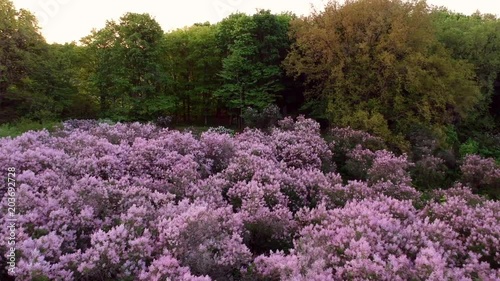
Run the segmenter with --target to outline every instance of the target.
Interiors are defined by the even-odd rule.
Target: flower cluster
[[[330,137],[322,138],[318,123],[300,116],[295,120],[286,117],[268,132],[250,129],[234,135],[222,130],[211,130],[198,136],[148,124],[106,124],[93,121],[70,121],[55,132],[29,132],[15,138],[0,139],[0,167],[17,167],[17,179],[16,280],[318,280],[477,280],[498,280],[500,260],[500,203],[473,194],[467,186],[479,179],[489,182],[496,180],[497,167],[486,161],[469,156],[462,166],[464,184],[445,190],[438,190],[423,200],[420,192],[414,189],[409,170],[414,166],[405,156],[387,151],[380,140],[365,133],[348,129],[333,129]],[[438,160],[429,158],[420,164],[429,171],[443,163]],[[1,239],[0,252],[7,253],[6,239]],[[9,229],[1,228],[0,236],[7,237]],[[0,217],[0,224],[6,225],[4,209]],[[0,277],[6,276],[7,270],[0,267]],[[0,263],[5,265],[6,256],[1,254]]]
[[[416,162],[411,172],[412,172],[413,184],[421,189],[427,189],[425,190],[440,188],[445,188],[445,181],[447,170],[444,159],[430,155],[426,155]]]
[[[484,158],[478,155],[467,155],[464,160],[460,168],[462,175],[462,182],[470,186],[474,190],[478,190],[483,189],[490,188],[498,190],[500,187],[500,166],[498,166],[492,158]],[[498,191],[496,193],[498,196]]]

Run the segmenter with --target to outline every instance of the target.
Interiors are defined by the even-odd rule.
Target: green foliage
[[[163,39],[163,32],[159,24],[147,14],[128,13],[120,18],[120,22],[109,21],[103,29],[96,31],[81,41],[91,52],[89,67],[90,71],[89,79],[97,92],[95,98],[99,100],[101,116],[105,116],[120,120],[137,120],[150,118],[153,114],[142,107],[150,99],[156,99],[160,95],[159,90],[164,78],[161,74],[160,58]]]
[[[489,104],[494,93],[494,83],[498,78],[500,71],[500,20],[493,15],[485,14],[483,15],[478,13],[468,16],[462,14],[458,14],[444,9],[437,9],[433,11],[433,22],[436,29],[436,35],[439,41],[443,43],[452,54],[454,58],[466,60],[474,65],[479,84],[484,98],[479,106],[482,109]],[[488,112],[480,112],[484,115]]]
[[[241,116],[244,108],[251,107],[261,110],[270,104],[276,101],[278,94],[286,88],[282,81],[284,74],[281,64],[290,45],[287,33],[291,15],[273,15],[268,11],[261,10],[252,16],[248,16],[244,14],[235,14],[222,21],[218,28],[217,38],[225,56],[222,62],[222,69],[219,75],[224,82],[215,95],[221,100],[226,107]]]
[[[443,131],[443,132],[445,136],[445,146],[452,147],[452,148],[458,145],[459,143],[459,138],[458,133],[455,127],[453,126],[446,126]]]
[[[0,125],[0,137],[15,137],[29,131],[36,131],[46,129],[53,130],[57,128],[60,124],[60,122],[50,121],[35,122],[31,120],[25,118],[13,123],[8,123]]]
[[[343,126],[349,125],[359,128],[368,128],[381,136],[395,143],[402,149],[408,149],[402,137],[408,133],[408,128],[418,124],[429,127],[444,126],[466,117],[479,98],[479,89],[474,80],[473,66],[463,61],[453,59],[434,36],[431,19],[424,1],[407,2],[396,0],[360,0],[358,1],[347,1],[343,4],[334,1],[329,3],[324,11],[312,15],[293,22],[291,31],[296,41],[285,62],[288,73],[297,77],[305,76],[305,84],[308,98],[328,101],[327,115],[333,124]]]
[[[500,157],[498,146],[494,136],[499,133],[498,129],[500,124],[500,92],[498,86],[500,79],[500,19],[493,15],[476,13],[469,16],[456,13],[440,8],[432,12],[433,20],[438,40],[444,44],[454,58],[464,60],[474,65],[477,80],[481,90],[481,100],[475,107],[473,112],[457,127],[458,136],[465,145],[470,144],[469,139],[473,139],[477,144],[476,152],[487,157]]]
[[[478,154],[479,150],[479,143],[471,139],[468,139],[465,143],[461,144],[459,149],[459,153],[461,157],[464,157],[469,154]]]
[[[377,112],[372,113],[362,110],[358,110],[351,114],[342,117],[338,124],[345,127],[349,126],[354,129],[368,132],[376,136],[378,136],[386,140],[388,146],[397,151],[409,151],[409,143],[405,140],[403,135],[400,134],[396,135],[389,129],[388,122],[383,115]]]
[[[179,119],[189,122],[193,119],[204,118],[206,125],[208,115],[211,115],[217,105],[212,97],[213,94],[220,85],[220,79],[217,75],[222,66],[220,51],[217,46],[216,35],[216,26],[208,24],[197,24],[189,28],[179,29],[166,34],[164,41],[164,46],[163,61],[169,80],[166,91],[169,96],[175,96],[175,112]]]
[[[468,154],[478,154],[486,158],[491,158],[496,159],[497,163],[500,159],[500,135],[493,135],[488,133],[482,132],[474,135],[461,145],[460,144],[459,153],[462,158]]]
[[[137,104],[137,109],[133,112],[142,118],[140,119],[147,120],[153,120],[157,116],[162,116],[172,114],[175,110],[175,106],[177,101],[176,97],[170,96],[165,96],[157,96],[142,100]]]
[[[38,86],[41,82],[37,75],[43,73],[40,65],[47,53],[47,45],[40,34],[35,17],[29,12],[25,10],[16,10],[11,1],[7,0],[0,0],[0,110],[0,122],[8,122],[29,114],[33,114],[39,110],[47,109],[46,106],[54,106],[50,96],[38,92]]]
[[[387,121],[384,116],[377,112],[372,113],[362,110],[358,110],[350,115],[342,116],[340,123],[341,126],[350,126],[354,129],[364,131],[387,139],[391,134],[390,130],[389,130]],[[330,105],[333,107],[335,105]]]
[[[34,275],[31,280],[32,281],[49,281],[52,280],[48,277],[44,275],[40,275],[42,274],[38,275]]]

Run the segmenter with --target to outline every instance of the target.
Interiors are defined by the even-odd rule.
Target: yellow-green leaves
[[[324,11],[294,21],[290,32],[296,41],[284,64],[288,73],[297,77],[305,75],[308,97],[328,99],[328,115],[333,124],[347,125],[377,133],[387,138],[393,138],[400,134],[405,134],[411,124],[420,124],[428,126],[448,124],[464,117],[477,102],[479,97],[479,90],[474,78],[472,65],[453,59],[436,38],[428,8],[424,1],[378,0],[356,0],[343,3],[330,2]]]

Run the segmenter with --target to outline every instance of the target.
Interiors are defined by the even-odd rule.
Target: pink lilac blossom
[[[490,158],[484,158],[478,155],[467,155],[463,161],[462,165],[460,167],[462,174],[462,182],[468,185],[474,190],[478,190],[484,188],[491,187],[496,188],[500,188],[500,166],[495,163],[494,159]]]
[[[469,155],[462,165],[463,183],[446,190],[435,190],[426,200],[414,187],[409,171],[413,166],[404,155],[397,155],[387,150],[381,140],[366,133],[348,128],[333,128],[327,142],[320,134],[319,124],[309,118],[282,119],[278,126],[269,132],[248,129],[233,136],[222,130],[207,131],[198,137],[188,132],[180,132],[140,123],[109,125],[87,120],[66,122],[59,131],[28,132],[18,137],[0,139],[0,167],[16,167],[17,191],[16,211],[18,222],[16,237],[17,269],[14,280],[305,280],[500,280],[500,203],[474,194],[472,189],[494,185],[499,168],[492,161]],[[0,263],[4,264],[8,247],[6,239],[0,239]],[[426,170],[440,165],[440,160],[429,159]],[[6,210],[1,210],[0,225],[6,225]],[[342,172],[346,170],[359,178],[343,178]],[[7,228],[0,228],[0,237],[9,235]],[[0,278],[7,276],[7,268],[1,267]]]

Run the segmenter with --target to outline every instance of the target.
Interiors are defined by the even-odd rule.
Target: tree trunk
[[[105,94],[101,92],[100,97],[100,107],[101,115],[104,115],[107,109],[106,102],[106,98]]]
[[[207,126],[208,124],[208,100],[207,95],[205,92],[203,95],[204,112],[204,125]]]

